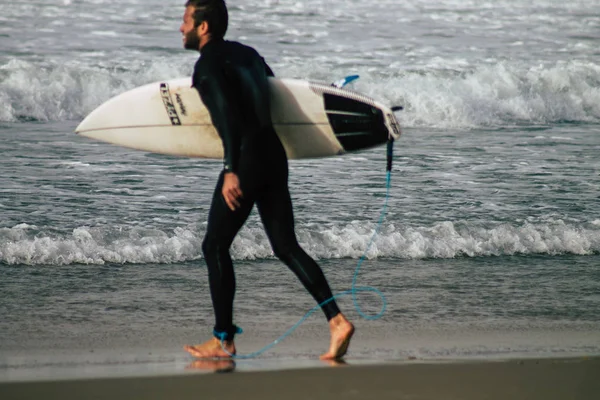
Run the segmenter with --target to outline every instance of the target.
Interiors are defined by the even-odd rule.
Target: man
[[[286,153],[272,125],[270,110],[270,97],[268,79],[273,73],[264,60],[253,48],[224,39],[228,24],[228,13],[224,0],[188,0],[186,6],[181,30],[185,49],[200,51],[201,55],[195,66],[192,82],[199,93],[223,142],[224,152],[224,167],[217,182],[208,218],[208,226],[202,247],[208,270],[210,290],[216,319],[213,338],[202,344],[184,348],[197,358],[212,358],[229,357],[227,353],[236,354],[234,335],[239,332],[232,320],[235,280],[229,249],[236,235],[245,222],[255,203],[275,255],[295,273],[319,305],[332,297],[332,292],[321,269],[316,262],[301,249],[295,236],[292,204],[288,188],[288,167]],[[355,327],[344,317],[333,300],[321,307],[329,322],[331,337],[329,349],[320,359],[336,359],[345,355]]]

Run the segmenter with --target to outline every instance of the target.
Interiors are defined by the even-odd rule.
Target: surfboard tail
[[[402,133],[400,125],[394,113],[391,109],[383,108],[385,111],[385,124],[388,130],[390,139],[395,140],[400,137]]]

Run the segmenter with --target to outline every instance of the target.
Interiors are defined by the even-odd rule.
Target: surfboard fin
[[[338,88],[342,88],[351,82],[359,78],[359,75],[349,75],[344,78],[337,81],[330,85]]]

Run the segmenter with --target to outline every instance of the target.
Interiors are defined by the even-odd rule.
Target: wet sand
[[[577,357],[579,358],[527,359],[496,361],[449,361],[433,362],[413,361],[372,365],[341,365],[312,368],[259,371],[236,371],[234,363],[209,361],[193,363],[180,374],[158,376],[10,382],[0,383],[0,399],[112,399],[254,399],[258,400],[281,399],[289,400],[352,399],[466,399],[596,399],[600,399],[600,357]]]

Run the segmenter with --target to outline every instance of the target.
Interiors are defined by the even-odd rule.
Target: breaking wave
[[[402,105],[405,109],[400,115],[402,124],[407,127],[455,128],[498,127],[569,122],[600,123],[600,65],[586,62],[570,61],[544,66],[527,67],[508,63],[472,66],[455,69],[433,65],[420,70],[399,70],[386,76],[365,74],[356,85],[356,89],[391,105]],[[0,102],[4,105],[0,110],[0,122],[80,120],[95,108],[113,96],[138,86],[163,79],[171,79],[189,75],[192,62],[165,57],[126,67],[108,67],[92,66],[80,63],[54,64],[47,62],[42,67],[32,62],[13,59],[0,67]],[[278,77],[327,77],[333,80],[340,76],[331,76],[327,65],[280,65]]]
[[[542,254],[550,255],[563,254],[590,255],[600,253],[600,221],[577,225],[558,220],[544,223],[526,223],[521,225],[505,224],[489,227],[467,222],[443,222],[428,226],[413,227],[384,225],[367,254],[367,258],[389,258],[412,259],[470,257]],[[124,263],[175,263],[202,259],[201,244],[204,235],[193,228],[177,228],[171,232],[154,229],[133,228],[127,229],[79,227],[66,236],[46,234],[34,226],[23,224],[10,228],[0,229],[0,262],[11,265],[51,265]],[[297,227],[298,240],[307,252],[318,259],[357,258],[362,256],[373,234],[374,224],[354,223],[322,229],[304,226]],[[232,257],[239,260],[265,259],[274,257],[263,228],[244,228],[233,243]]]

